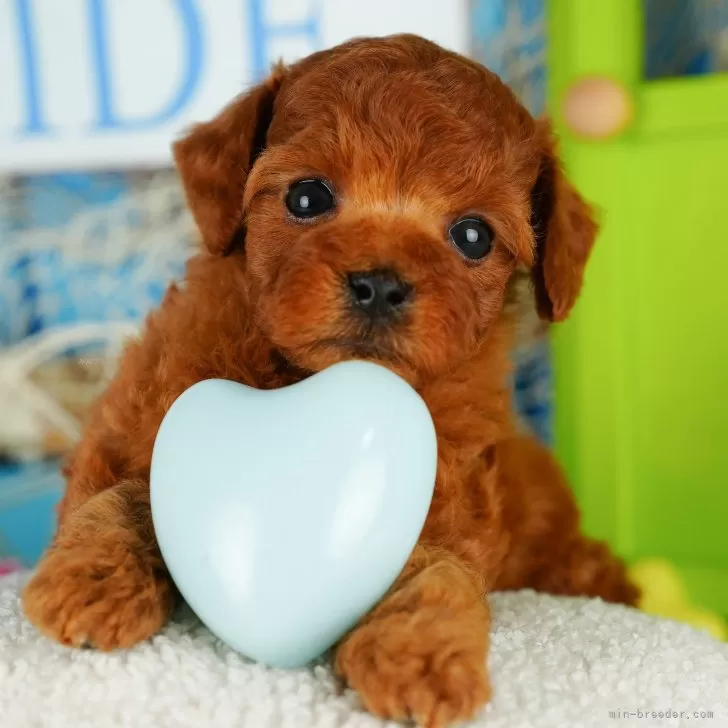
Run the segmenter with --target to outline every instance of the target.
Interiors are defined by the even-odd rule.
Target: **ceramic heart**
[[[156,534],[166,564],[183,597],[211,631],[240,653],[274,667],[298,667],[323,654],[381,599],[401,571],[420,535],[432,499],[436,470],[437,451],[435,429],[425,403],[409,385],[386,368],[367,362],[343,362],[289,387],[265,392],[219,378],[198,383],[181,395],[167,413],[156,438],[151,469],[151,503]]]

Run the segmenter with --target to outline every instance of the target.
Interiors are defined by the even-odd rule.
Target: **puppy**
[[[104,650],[130,646],[155,634],[169,617],[177,597],[155,541],[149,502],[150,459],[157,428],[178,394],[202,379],[219,376],[264,389],[286,386],[339,361],[356,358],[382,363],[409,381],[426,400],[438,430],[439,466],[434,500],[418,546],[389,595],[336,647],[335,666],[374,714],[393,719],[413,718],[432,728],[471,717],[490,697],[486,664],[489,624],[488,591],[529,587],[559,594],[589,595],[633,605],[638,594],[607,547],[581,535],[574,499],[551,455],[535,442],[516,434],[508,376],[512,326],[506,303],[519,270],[530,270],[538,313],[549,322],[565,319],[574,304],[597,228],[587,205],[563,175],[548,124],[534,120],[495,75],[479,65],[415,36],[355,40],[273,71],[269,78],[175,144],[174,153],[190,208],[202,237],[203,251],[189,262],[184,285],[170,287],[160,308],[149,317],[143,338],[129,347],[114,381],[98,404],[84,438],[66,466],[67,487],[55,540],[24,592],[25,612],[40,631],[66,645],[92,645]]]

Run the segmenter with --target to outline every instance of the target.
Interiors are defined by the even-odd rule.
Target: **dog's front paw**
[[[399,720],[413,719],[426,728],[439,728],[470,719],[490,698],[490,689],[486,671],[484,636],[472,634],[472,625],[458,621],[457,614],[449,614],[440,608],[431,608],[414,614],[402,613],[389,614],[360,626],[337,649],[336,668],[360,696],[367,709],[383,718]]]
[[[168,577],[157,572],[139,556],[121,546],[86,544],[69,548],[56,548],[45,556],[23,593],[23,606],[27,618],[43,634],[63,644],[78,647],[91,646],[105,651],[129,647],[152,636],[167,620],[174,605],[174,592]]]

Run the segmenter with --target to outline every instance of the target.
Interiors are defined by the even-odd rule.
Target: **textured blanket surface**
[[[398,725],[368,716],[352,691],[341,688],[325,662],[300,671],[275,671],[251,664],[221,644],[187,612],[182,611],[164,633],[132,650],[109,654],[66,649],[41,638],[22,617],[18,597],[22,574],[0,578],[0,728],[381,728]],[[494,618],[490,666],[494,687],[494,700],[471,725],[480,728],[612,728],[619,726],[676,726],[728,728],[728,646],[688,627],[594,600],[558,598],[526,591],[491,596]]]

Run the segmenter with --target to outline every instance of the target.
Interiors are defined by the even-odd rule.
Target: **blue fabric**
[[[546,444],[553,444],[553,369],[551,364],[550,341],[545,337],[534,341],[531,345],[516,353],[516,365],[513,385],[516,410],[527,425],[533,435]]]
[[[27,567],[33,566],[51,540],[55,527],[55,508],[61,497],[63,488],[62,479],[56,462],[39,462],[21,465],[0,465],[0,560],[11,556]]]
[[[720,31],[728,27],[728,0],[644,0],[646,39],[645,76],[650,79],[672,76],[685,76],[706,74],[715,70],[718,62],[717,38]]]
[[[53,229],[67,227],[81,212],[110,205],[131,192],[132,186],[126,174],[98,174],[50,175],[23,179],[18,185],[19,193],[14,203],[12,220],[0,229],[0,344],[12,343],[28,335],[58,325],[79,322],[137,320],[158,302],[170,278],[182,272],[182,256],[173,257],[163,275],[159,275],[160,265],[149,266],[149,257],[158,251],[132,252],[126,256],[105,249],[114,233],[103,223],[84,231],[84,241],[69,240],[69,245],[85,247],[83,254],[70,255],[56,247]],[[29,230],[36,232],[34,246],[19,243],[20,235]],[[43,231],[48,231],[46,245],[43,240]]]
[[[510,84],[532,114],[542,114],[545,107],[546,85],[546,71],[545,0],[475,0],[473,7],[473,45],[476,58]]]

